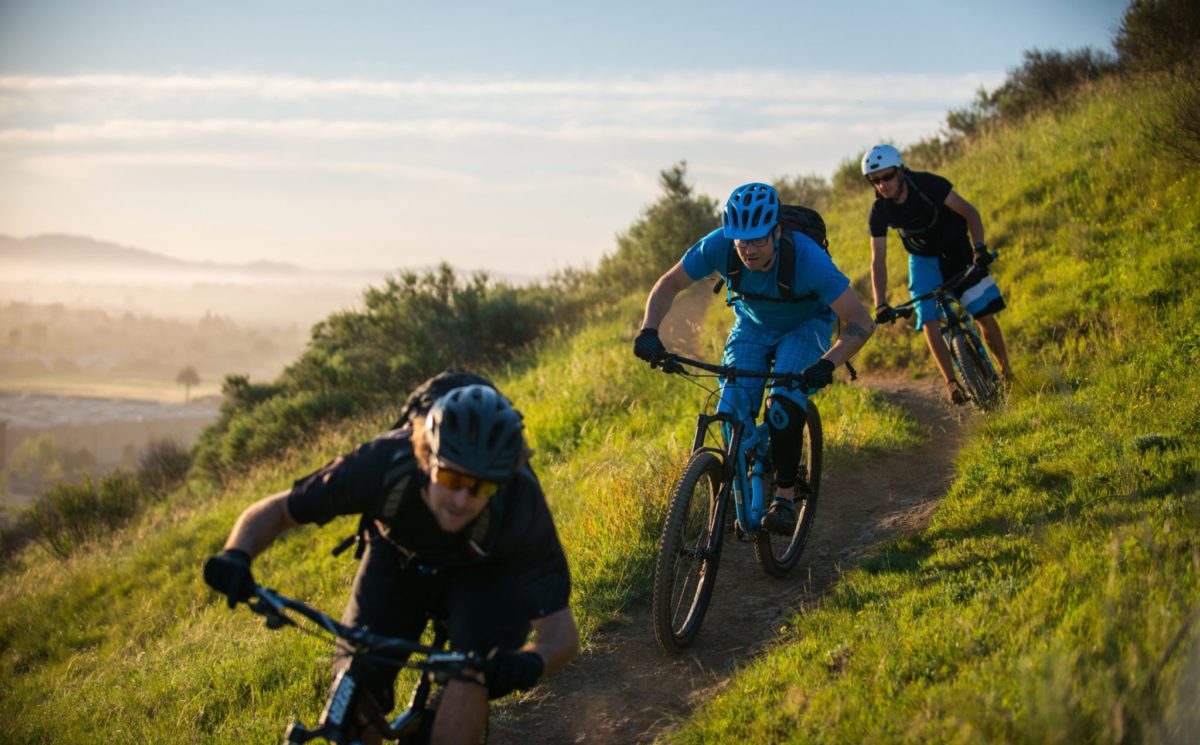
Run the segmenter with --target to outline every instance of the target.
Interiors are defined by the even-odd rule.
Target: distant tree
[[[190,400],[190,388],[200,384],[201,380],[197,372],[192,365],[188,365],[181,370],[176,377],[175,382],[185,386],[185,403]]]

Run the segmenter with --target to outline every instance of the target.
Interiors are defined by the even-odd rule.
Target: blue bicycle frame
[[[761,530],[760,522],[768,507],[766,475],[769,458],[769,428],[765,422],[755,422],[750,438],[745,437],[745,424],[732,413],[719,412],[714,414],[700,414],[691,453],[706,449],[722,452],[727,483],[732,484],[736,517],[744,533],[751,534]],[[718,423],[725,443],[724,449],[705,446],[704,441],[710,426]],[[792,376],[762,374],[759,376],[785,382]],[[724,504],[713,515],[718,519],[724,519]],[[735,378],[731,376],[726,383],[732,384]],[[687,360],[688,364],[696,365],[695,361]]]

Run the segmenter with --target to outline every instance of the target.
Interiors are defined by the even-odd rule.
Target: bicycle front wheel
[[[964,384],[975,403],[984,412],[996,407],[1000,401],[1000,388],[990,365],[980,357],[979,351],[965,333],[956,333],[952,340],[952,352],[958,361]]]
[[[777,577],[785,576],[795,566],[807,543],[814,523],[821,482],[823,437],[820,416],[815,403],[809,400],[807,404],[807,415],[803,433],[802,456],[796,481],[797,493],[796,499],[797,519],[791,536],[773,535],[764,529],[755,533],[755,552],[757,560],[767,574]]]
[[[669,653],[677,654],[693,641],[698,632],[712,594],[720,555],[722,526],[718,525],[715,517],[719,501],[726,493],[722,460],[715,452],[701,451],[691,457],[672,497],[660,542],[652,593],[652,612],[656,637],[660,647]]]

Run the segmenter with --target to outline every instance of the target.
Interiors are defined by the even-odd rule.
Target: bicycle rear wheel
[[[975,403],[981,410],[986,411],[993,409],[1000,403],[1000,386],[990,365],[981,358],[978,350],[966,333],[957,333],[953,336],[951,350],[958,361],[964,384]]]
[[[660,542],[652,593],[652,613],[656,638],[661,648],[676,655],[693,641],[698,632],[713,590],[720,555],[722,526],[715,519],[718,503],[726,494],[722,460],[714,451],[700,451],[691,457],[672,497]]]
[[[807,405],[807,416],[803,433],[802,457],[797,478],[797,495],[796,499],[797,517],[795,528],[790,536],[773,535],[764,529],[755,533],[755,552],[757,560],[767,574],[777,577],[785,576],[795,566],[807,543],[814,523],[820,489],[823,449],[822,429],[819,413],[815,403],[810,400]]]

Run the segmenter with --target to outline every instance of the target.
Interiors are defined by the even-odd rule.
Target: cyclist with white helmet
[[[735,319],[725,345],[722,364],[748,370],[804,374],[808,393],[830,384],[835,368],[853,357],[876,328],[869,313],[826,251],[800,230],[786,230],[780,223],[780,201],[775,189],[767,184],[751,183],[735,188],[726,203],[722,226],[699,240],[653,287],[647,301],[641,330],[634,343],[634,354],[654,366],[666,351],[657,333],[677,294],[695,282],[717,273],[733,289],[733,274],[739,274],[736,293],[730,296]],[[775,497],[761,524],[772,533],[791,534],[796,520],[795,493],[807,485],[796,483],[807,403],[806,391],[777,386],[767,396],[765,417],[770,431],[770,451],[778,479]],[[736,414],[747,421],[747,431],[754,430],[748,421],[759,411],[766,381],[744,377],[733,385],[724,381],[718,411]],[[788,297],[782,294],[779,278],[788,274],[779,261],[785,240],[795,246]],[[830,345],[834,316],[844,321],[840,337]]]
[[[295,482],[291,488],[250,505],[238,519],[221,552],[206,561],[203,578],[233,604],[249,599],[253,584],[249,563],[286,531],[301,524],[323,525],[340,515],[359,515],[360,562],[342,622],[386,636],[419,640],[431,612],[445,619],[451,648],[488,656],[479,684],[453,680],[446,685],[434,724],[433,741],[478,743],[486,726],[489,699],[533,687],[542,676],[562,668],[578,651],[578,632],[568,604],[570,585],[568,566],[539,482],[530,467],[521,414],[486,379],[466,373],[445,373],[430,380],[410,398],[405,417],[394,428]],[[373,699],[358,710],[363,742],[381,742],[365,711],[388,712],[393,706],[396,667],[377,667],[361,681]],[[335,677],[350,661],[340,654],[334,664]],[[536,637],[527,643],[531,627]]]
[[[896,229],[909,256],[909,289],[912,296],[926,293],[974,263],[981,270],[954,292],[978,323],[986,345],[999,364],[1005,385],[1011,384],[1012,376],[1002,332],[993,314],[1005,308],[1005,302],[995,281],[985,269],[992,259],[986,245],[982,220],[977,209],[953,190],[952,183],[937,174],[907,170],[898,149],[884,143],[871,148],[861,159],[861,172],[874,188],[876,197],[868,217],[872,254],[872,282],[877,322],[889,322],[896,317],[888,302],[886,257],[888,228]],[[946,383],[948,400],[957,405],[967,402],[967,396],[955,378],[951,356],[941,336],[935,301],[930,300],[917,304],[916,321]]]

